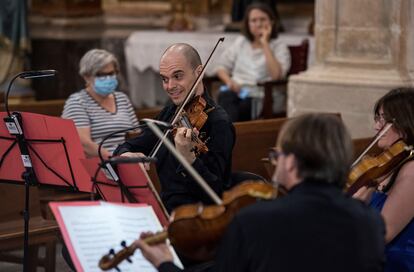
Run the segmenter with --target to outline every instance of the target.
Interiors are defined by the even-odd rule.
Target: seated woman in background
[[[65,103],[62,118],[72,119],[76,126],[85,152],[88,157],[98,156],[98,145],[105,136],[118,130],[126,129],[138,125],[138,121],[130,101],[126,94],[116,91],[118,84],[117,76],[119,72],[119,64],[115,56],[106,50],[98,49],[92,49],[85,54],[80,61],[79,68],[79,73],[85,81],[85,88],[71,95]],[[106,158],[111,155],[117,146],[125,141],[125,133],[119,133],[110,138],[103,144],[102,155]]]
[[[290,66],[290,53],[286,45],[277,40],[277,27],[275,24],[275,16],[269,6],[263,3],[252,3],[246,10],[245,17],[243,23],[244,31],[244,35],[237,38],[232,45],[227,47],[220,59],[216,70],[218,78],[226,84],[221,87],[218,102],[227,112],[233,121],[243,121],[257,118],[261,111],[263,95],[263,90],[257,86],[257,82],[262,82],[268,80],[275,80],[284,78]],[[284,102],[284,97],[279,97],[275,101],[280,101]]]
[[[385,272],[391,272],[414,271],[414,198],[414,158],[409,156],[392,172],[386,178],[380,178],[379,184],[374,187],[363,187],[353,195],[355,197],[367,202],[373,207],[380,211],[384,219],[386,228],[385,240],[387,244],[385,252],[386,256]],[[392,127],[378,140],[377,145],[382,149],[387,149],[399,140],[403,140],[407,146],[414,146],[414,88],[399,88],[390,91],[377,102],[374,109],[375,117],[375,130],[380,131],[388,123],[392,123]]]

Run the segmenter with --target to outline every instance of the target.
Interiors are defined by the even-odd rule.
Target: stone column
[[[354,138],[373,136],[373,115],[372,111],[375,101],[390,89],[399,86],[414,86],[414,0],[315,0],[315,65],[305,72],[290,78],[288,88],[288,116],[294,116],[306,112],[339,112]]]

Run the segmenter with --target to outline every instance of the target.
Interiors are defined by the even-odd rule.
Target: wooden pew
[[[9,107],[10,111],[14,111],[29,112],[43,114],[53,116],[61,116],[65,101],[66,100],[60,99],[58,100],[32,101],[27,101],[23,103],[15,104],[10,104]],[[162,107],[155,107],[151,108],[146,108],[134,109],[138,119],[149,118],[155,118],[157,114],[161,111]],[[5,107],[2,105],[3,109]]]
[[[9,107],[10,111],[30,112],[35,113],[48,115],[53,116],[60,116],[62,112],[65,100],[61,99],[57,100],[53,100],[37,101],[25,101],[24,103],[14,104],[9,104]]]
[[[274,170],[274,168],[262,161],[263,158],[267,158],[269,148],[275,146],[278,135],[283,125],[290,118],[278,118],[274,119],[268,119],[234,123],[236,131],[236,143],[233,150],[232,159],[232,171],[248,171],[260,175],[269,180]],[[368,145],[371,142],[372,138],[360,138],[353,140],[354,150],[354,159],[356,159]],[[375,146],[367,153],[371,155],[380,153],[379,148]]]
[[[365,147],[366,149],[373,139],[374,138],[371,137],[367,138],[359,138],[353,139],[354,151],[354,160],[358,158],[360,154],[364,151]],[[381,151],[381,149],[376,146],[378,145],[374,145],[367,153],[368,155],[372,155],[372,156],[380,153]]]
[[[17,249],[22,250],[24,242],[24,230],[23,211],[25,195],[24,186],[20,185],[0,183],[0,261],[16,263],[22,263],[23,259],[22,257],[9,254],[8,251]],[[46,272],[55,271],[56,245],[59,233],[59,229],[55,221],[48,220],[44,220],[41,216],[39,204],[38,192],[36,187],[30,187],[30,198],[29,245],[29,271],[35,271],[38,266],[43,266]],[[40,246],[45,246],[45,257],[41,259],[38,255],[38,250]]]
[[[234,123],[236,134],[236,141],[232,155],[232,171],[248,171],[260,175],[268,180],[271,178],[261,159],[267,157],[269,149],[270,148],[275,146],[277,137],[283,125],[289,118],[276,118],[274,119],[257,120],[251,121]]]
[[[149,108],[135,109],[135,112],[137,116],[138,120],[140,120],[144,118],[148,118],[153,119],[157,116],[162,109],[162,107],[152,107],[154,108]]]

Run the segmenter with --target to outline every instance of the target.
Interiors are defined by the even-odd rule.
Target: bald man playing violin
[[[207,121],[199,131],[185,127],[179,127],[174,136],[169,136],[174,143],[176,148],[207,182],[212,189],[220,196],[230,179],[231,169],[231,156],[235,138],[234,128],[226,112],[209,97],[201,81],[196,87],[195,95],[200,95],[206,102]],[[184,100],[202,69],[201,60],[197,51],[188,44],[179,43],[169,47],[161,57],[159,69],[163,87],[171,101],[166,105],[157,118],[159,121],[171,122],[177,108]],[[207,195],[191,177],[169,151],[162,145],[156,155],[157,160],[156,167],[161,185],[161,198],[169,213],[179,205],[201,202],[208,204],[213,203]],[[144,128],[141,135],[122,144],[115,150],[114,154],[131,157],[148,156],[156,145],[159,140],[148,128]],[[208,152],[196,156],[194,149],[195,144],[192,140],[193,135],[203,136],[207,141]]]
[[[345,196],[342,189],[346,181],[352,158],[352,143],[349,135],[344,126],[337,116],[312,114],[298,117],[291,120],[284,126],[278,138],[277,146],[269,153],[269,158],[277,167],[272,179],[274,183],[285,188],[289,192],[286,196],[270,201],[262,201],[245,208],[235,215],[219,245],[215,260],[215,267],[210,271],[227,272],[231,271],[254,272],[301,272],[305,271],[332,272],[371,272],[382,271],[384,259],[384,223],[379,213],[357,200]],[[161,272],[171,272],[180,271],[172,262],[172,257],[165,244],[149,245],[143,240],[150,233],[143,233],[135,243],[147,259]]]

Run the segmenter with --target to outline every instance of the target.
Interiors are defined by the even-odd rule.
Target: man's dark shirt
[[[208,113],[208,119],[200,131],[200,135],[204,135],[208,138],[207,145],[209,151],[196,158],[192,165],[196,170],[206,181],[215,192],[220,196],[229,181],[231,173],[231,161],[232,151],[235,140],[235,135],[234,128],[227,115],[223,109],[214,103],[212,99],[206,95],[203,96],[207,103],[206,109],[214,107],[214,109]],[[206,204],[212,204],[211,199],[191,177],[165,146],[161,146],[157,154],[157,171],[162,188],[161,193],[162,200],[169,212],[180,205],[199,202],[201,201]],[[158,141],[158,139],[149,128],[144,128],[142,134],[136,138],[129,140],[117,148],[114,153],[119,155],[126,152],[141,152],[148,156]],[[173,103],[169,103],[161,112],[158,116],[156,120],[171,122],[177,108]],[[169,139],[173,141],[171,134]]]
[[[240,272],[269,272],[273,271],[288,272],[316,271],[327,272],[381,272],[384,260],[384,240],[385,228],[380,214],[358,200],[345,197],[339,188],[327,184],[310,181],[306,181],[293,188],[287,196],[271,201],[257,203],[241,210],[232,221],[225,234],[215,258],[216,264],[212,271],[219,272],[235,271]],[[182,271],[171,263],[165,262],[159,268],[159,272],[169,272]]]
[[[257,203],[241,211],[234,219],[228,229],[217,256],[217,267],[213,270],[218,272],[231,271],[251,271],[260,272],[269,271],[294,272],[298,271],[372,272],[381,271],[384,260],[384,240],[385,228],[381,216],[375,211],[360,201],[345,197],[339,188],[325,183],[307,180],[292,188],[288,195],[274,201]]]

